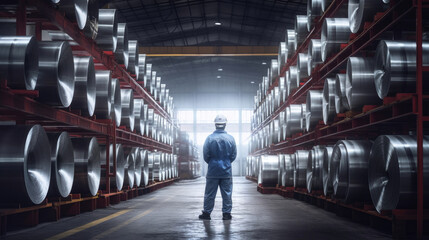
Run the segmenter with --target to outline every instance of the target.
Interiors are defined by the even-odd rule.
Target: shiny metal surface
[[[155,153],[153,152],[149,152],[148,150],[148,173],[149,179],[148,177],[148,182],[153,182],[154,180],[154,159]]]
[[[58,30],[48,30],[47,32],[51,41],[68,41],[69,45],[72,46],[78,46],[79,44],[72,38],[66,33],[63,32]]]
[[[128,29],[126,23],[118,23],[117,28],[117,47],[115,53],[115,58],[118,63],[126,65],[125,66],[125,68],[128,68],[128,62],[129,58],[128,54],[129,50]]]
[[[145,79],[146,77],[146,54],[139,54],[138,58],[139,60],[138,65],[138,69],[137,80],[139,81],[143,81],[142,87],[145,88],[147,87],[147,79]]]
[[[141,178],[141,186],[145,187],[146,186],[148,185],[149,181],[149,163],[148,154],[148,150],[147,150],[140,148],[140,155],[142,160],[141,167],[141,173],[142,177]]]
[[[7,203],[19,203],[23,202],[39,204],[45,199],[49,189],[51,174],[50,150],[48,138],[43,128],[38,124],[33,126],[0,126],[0,189],[3,193],[0,202]]]
[[[287,61],[288,54],[288,50],[287,47],[286,42],[281,42],[279,43],[278,58],[278,65],[279,63],[278,72],[278,76],[280,76],[281,71],[282,67],[284,67]]]
[[[133,74],[135,74],[137,79],[138,79],[139,71],[139,48],[138,41],[136,40],[129,40],[128,45],[128,56],[129,58],[128,63],[127,70]]]
[[[87,29],[91,27],[96,27],[97,22],[94,22],[94,19],[91,18],[91,15],[97,14],[98,19],[98,1],[90,0],[57,0],[55,1],[60,4],[58,6],[61,11],[64,11],[67,18],[72,21],[76,21],[78,26],[80,30]]]
[[[324,148],[323,159],[323,169],[322,173],[323,183],[323,191],[325,196],[328,196],[333,193],[333,186],[332,179],[330,176],[330,166],[331,158],[333,150],[333,146],[327,146]]]
[[[318,125],[319,121],[323,119],[323,110],[322,103],[323,95],[321,90],[311,90],[307,92],[306,103],[306,113],[308,117],[306,119],[306,131],[310,131],[314,129],[314,127]]]
[[[323,0],[307,0],[307,27],[308,31],[311,31],[312,27],[313,29],[315,19],[323,14],[322,4]]]
[[[416,42],[408,41],[391,41],[383,40],[378,44],[376,52],[374,76],[375,80],[375,84],[378,96],[383,99],[384,97],[398,93],[414,93],[416,90]],[[423,42],[423,66],[429,66],[429,42]]]
[[[295,30],[293,29],[287,29],[286,32],[285,40],[287,48],[287,58],[288,58],[292,57],[295,53],[297,48],[296,35]]]
[[[39,60],[38,50],[39,46],[35,38],[30,36],[13,36],[9,37],[5,36],[0,36],[0,80],[7,79],[7,83],[10,88],[18,89],[35,90],[39,72],[39,68],[38,64]]]
[[[317,67],[319,64],[323,63],[322,59],[321,58],[321,40],[319,39],[311,39],[308,48],[308,57],[307,72],[309,77],[312,73],[313,69]]]
[[[325,124],[328,124],[333,122],[335,115],[336,117],[335,99],[336,83],[336,79],[334,78],[326,78],[324,83],[322,103],[323,109],[323,120]]]
[[[350,110],[358,110],[365,105],[376,105],[381,103],[381,102],[377,94],[376,88],[374,82],[374,60],[371,58],[353,57],[349,57],[347,64],[346,87],[346,96],[348,104]]]
[[[285,153],[284,158],[285,169],[282,176],[282,186],[286,187],[290,187],[294,186],[294,179],[295,161],[295,154],[286,154]]]
[[[110,144],[109,153],[109,161],[110,173],[114,173],[116,177],[110,177],[110,188],[120,191],[122,190],[124,184],[125,172],[125,167],[127,160],[124,155],[124,151],[121,144],[116,144],[116,173],[113,167],[114,162],[113,157],[114,156],[113,151],[113,144]],[[106,145],[100,145],[100,161],[102,165],[106,165]],[[102,177],[100,183],[102,189],[106,191],[106,172],[105,168],[102,168],[101,173]]]
[[[383,11],[383,7],[388,6],[380,0],[375,1],[373,0],[348,0],[348,16],[350,27],[351,33],[356,33],[363,29],[365,22],[372,22],[376,13],[382,11]]]
[[[92,196],[96,195],[99,189],[101,176],[100,147],[96,138],[96,136],[91,138],[72,138],[71,140],[73,145],[74,153],[75,168],[74,173],[74,180],[72,189],[72,193],[89,194]]]
[[[369,199],[370,197],[368,185],[368,164],[372,143],[372,141],[364,140],[339,140],[333,150],[331,161],[338,162],[338,166],[335,169],[333,181],[334,193],[336,198],[342,199],[346,202],[359,201],[364,201]]]
[[[157,152],[156,151],[153,155],[153,173],[154,181],[162,181],[162,164],[161,153]]]
[[[278,186],[282,186],[282,177],[285,170],[285,155],[283,154],[278,154],[278,173],[277,182]]]
[[[308,63],[309,59],[308,54],[303,53],[299,53],[298,55],[297,62],[297,76],[298,82],[308,77]]]
[[[94,64],[92,57],[82,57],[74,56],[74,67],[75,85],[75,89],[72,104],[71,102],[71,107],[81,109],[81,114],[85,116],[93,116],[95,110],[96,96],[96,82]]]
[[[130,154],[133,154],[135,162],[134,181],[136,187],[137,187],[141,186],[142,182],[143,168],[144,161],[144,157],[142,154],[142,149],[138,147],[134,147],[133,149],[132,147]]]
[[[308,158],[309,151],[305,150],[297,150],[295,153],[295,159],[294,180],[294,187],[297,188],[306,188],[306,172],[307,168]]]
[[[323,12],[327,10],[327,9],[331,4],[333,0],[322,0],[321,6],[322,4],[322,10]]]
[[[271,62],[270,73],[271,79],[271,83],[274,83],[277,78],[279,75],[279,63],[277,59],[272,59]]]
[[[323,188],[323,164],[324,150],[324,146],[314,146],[309,152],[307,164],[307,169],[306,173],[307,181],[307,190],[309,193],[315,190],[322,190]]]
[[[301,104],[292,104],[286,108],[286,135],[287,137],[291,137],[295,134],[301,132],[301,119],[302,111]]]
[[[335,92],[335,109],[337,114],[342,113],[349,109],[348,103],[346,95],[346,74],[338,74],[336,75]]]
[[[135,164],[135,155],[131,152],[130,152],[127,157],[124,168],[124,186],[127,186],[131,188],[134,186],[135,180],[135,171],[136,173]]]
[[[301,105],[301,112],[300,123],[301,131],[304,132],[306,131],[306,117],[307,113],[306,108],[306,104],[304,103],[302,104]]]
[[[110,104],[111,102],[110,118],[115,120],[116,125],[118,128],[121,124],[122,110],[122,98],[119,79],[115,78],[114,77],[111,81],[111,87],[110,91],[111,93]]]
[[[47,135],[49,140],[51,152],[51,178],[49,188],[48,195],[54,197],[67,197],[70,193],[73,185],[74,177],[74,172],[75,168],[74,163],[74,152],[72,143],[69,135],[66,131],[61,133],[48,133]]]
[[[293,91],[299,87],[298,71],[296,66],[290,66],[289,70],[286,73],[286,82],[287,96],[290,96]]]
[[[309,32],[307,26],[308,19],[306,15],[296,15],[295,18],[294,28],[296,35],[296,41],[295,50],[300,46],[307,36]]]
[[[134,99],[134,111],[135,123],[135,127],[136,131],[142,135],[144,134],[144,130],[143,109],[143,99]]]
[[[277,184],[278,164],[278,159],[277,155],[264,155],[260,156],[259,172],[258,179],[258,184],[263,184],[261,185],[267,187],[270,186],[274,186]]]
[[[69,107],[72,101],[75,87],[74,67],[74,63],[72,51],[68,43],[66,42],[39,42],[39,71],[36,89],[39,90],[39,100],[50,105],[56,106]]]
[[[117,36],[118,20],[117,9],[99,9],[98,26],[98,33],[96,38],[96,42],[99,47],[105,51],[110,51],[115,52],[117,47]]]
[[[415,209],[417,201],[417,187],[416,183],[417,175],[417,145],[416,136],[400,135],[384,135],[378,137],[373,144],[369,161],[369,170],[368,174],[369,188],[373,204],[378,212],[396,209]],[[424,135],[423,142],[423,184],[429,184],[429,137]],[[423,196],[424,204],[428,204],[429,192],[426,186],[423,190]]]
[[[329,58],[334,55],[340,51],[341,44],[347,43],[349,41],[350,33],[349,21],[348,18],[326,18],[323,23],[322,27],[321,40],[321,44],[322,60],[325,61]]]
[[[110,118],[111,106],[112,90],[111,86],[112,84],[111,73],[110,71],[106,71],[102,70],[104,71],[97,71],[95,72],[96,84],[96,94],[95,115],[96,115],[98,119],[108,119]]]
[[[134,97],[133,90],[131,89],[121,89],[121,103],[122,107],[121,116],[121,125],[129,127],[132,132],[134,129],[135,122],[134,109],[134,100],[133,102]]]

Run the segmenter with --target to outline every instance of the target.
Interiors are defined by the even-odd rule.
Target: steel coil
[[[301,132],[301,118],[302,112],[301,104],[292,104],[286,108],[286,135],[287,137],[291,137],[295,134]]]
[[[111,110],[112,86],[111,72],[109,71],[96,71],[95,75],[96,81],[96,92],[95,111],[95,115],[96,115],[98,119],[109,119]]]
[[[305,132],[306,130],[306,115],[307,117],[306,104],[304,103],[302,104],[301,105],[301,113],[300,122],[301,132]]]
[[[279,141],[278,136],[280,131],[279,126],[279,121],[278,119],[274,119],[271,123],[272,124],[271,129],[271,139],[273,140],[271,140],[273,144],[277,144]]]
[[[260,156],[259,172],[258,179],[258,184],[260,184],[265,187],[274,186],[277,184],[278,164],[278,159],[277,155],[264,155]]]
[[[286,42],[281,42],[279,43],[278,56],[278,66],[279,64],[278,71],[278,76],[282,75],[281,74],[282,67],[284,67],[286,65],[287,61],[288,51],[287,47]]]
[[[135,180],[135,171],[136,173],[135,164],[135,155],[131,152],[130,152],[127,157],[124,168],[124,185],[127,186],[131,188],[134,186]]]
[[[417,186],[416,182],[417,176],[417,145],[416,136],[400,135],[384,135],[378,137],[373,144],[369,161],[369,172],[368,174],[369,188],[373,204],[378,212],[397,209],[415,209],[417,201]],[[429,137],[424,135],[423,142],[423,183],[425,187],[429,182]],[[423,188],[423,198],[425,206],[428,204],[429,194],[428,187]]]
[[[349,21],[350,29],[352,33],[356,33],[364,28],[364,22],[372,21],[377,12],[382,11],[386,4],[379,0],[376,1],[372,0],[348,0],[348,17]]]
[[[286,154],[285,156],[284,154],[284,159],[285,169],[282,176],[282,186],[287,187],[293,187],[294,185],[294,179],[295,161],[295,154]]]
[[[275,81],[279,75],[279,63],[277,59],[272,59],[271,61],[270,74],[271,80],[270,78],[271,84],[275,82]]]
[[[283,154],[278,154],[278,172],[277,181],[278,179],[277,183],[279,187],[280,186],[282,185],[282,177],[285,170],[285,155]]]
[[[59,3],[59,9],[65,12],[66,17],[72,21],[76,21],[78,26],[80,30],[84,30],[85,34],[86,35],[94,40],[93,33],[97,34],[98,14],[99,9],[97,0],[57,0],[54,2]]]
[[[144,129],[143,110],[143,99],[134,99],[134,111],[135,123],[135,127],[136,131],[142,135],[144,134]]]
[[[79,57],[75,56],[74,59],[74,67],[75,85],[75,89],[72,104],[71,102],[71,107],[81,109],[81,114],[85,116],[93,116],[95,110],[96,90],[96,85],[95,72],[94,65],[92,57]]]
[[[416,89],[416,42],[400,41],[390,41],[384,40],[379,43],[377,48],[375,60],[375,85],[378,96],[382,99],[387,96],[399,93],[414,93]],[[423,65],[429,65],[429,42],[423,42],[423,53],[422,55]]]
[[[377,94],[376,88],[374,82],[374,62],[372,58],[350,57],[347,63],[346,88],[346,96],[348,104],[350,110],[357,110],[366,105],[373,105],[380,104],[381,102]]]
[[[135,74],[137,79],[138,79],[139,71],[139,45],[137,40],[129,40],[128,47],[128,56],[129,58],[128,63],[127,70],[133,74]]]
[[[134,156],[135,164],[134,179],[135,185],[136,187],[140,187],[142,184],[142,179],[144,162],[144,158],[142,149],[138,147],[134,147],[133,149],[132,147],[130,154],[133,154]]]
[[[116,9],[99,9],[98,26],[98,31],[97,35],[96,40],[97,45],[105,51],[110,51],[115,52],[117,47],[117,34],[118,18]]]
[[[339,199],[343,199],[345,202],[362,201],[368,200],[370,196],[368,185],[368,163],[372,142],[367,140],[340,140],[334,147],[331,162],[338,163],[338,164],[334,169],[333,185],[335,197]],[[331,171],[333,170],[331,165]]]
[[[74,72],[74,63],[72,51],[68,43],[66,42],[39,42],[39,71],[36,89],[40,91],[39,100],[50,105],[56,106],[69,107],[73,98],[75,83]]]
[[[350,37],[350,31],[349,22],[348,18],[326,18],[323,23],[321,37],[321,42],[322,46],[321,47],[322,59],[324,62],[330,57],[334,55],[340,51],[341,45],[347,43]]]
[[[308,76],[311,76],[313,69],[317,67],[319,64],[323,63],[323,62],[321,58],[321,40],[319,39],[311,39],[309,44],[308,51],[308,62],[307,66],[308,68],[307,70]]]
[[[313,29],[315,19],[323,14],[324,10],[322,8],[322,2],[324,2],[324,0],[307,0],[307,27],[308,31],[311,31],[312,27]]]
[[[296,40],[295,51],[301,45],[307,36],[309,32],[307,26],[308,19],[306,15],[296,15],[295,17],[295,21],[294,28],[296,35]]]
[[[323,119],[323,109],[322,105],[323,101],[322,102],[323,96],[322,91],[318,90],[311,90],[307,92],[306,103],[306,112],[308,117],[306,119],[306,130],[309,131],[313,129],[318,125],[319,121]]]
[[[327,146],[324,148],[323,159],[323,169],[322,173],[323,183],[323,191],[325,196],[328,196],[333,193],[333,185],[332,180],[330,176],[330,165],[333,148],[332,146]]]
[[[79,44],[71,37],[67,34],[61,31],[55,30],[48,30],[47,32],[49,36],[49,40],[54,41],[66,41],[68,42],[70,46],[78,46]]]
[[[128,127],[132,132],[134,129],[135,122],[134,109],[134,100],[133,102],[134,97],[133,90],[131,89],[121,89],[121,104],[122,108],[121,113],[121,125]]]
[[[114,158],[113,160],[114,153],[113,144],[110,144],[109,151],[109,165],[110,173],[114,173],[116,177],[110,177],[110,188],[120,191],[122,190],[124,184],[125,172],[126,159],[124,155],[124,151],[121,144],[116,144],[116,172],[114,172]],[[106,165],[106,146],[101,144],[100,149],[100,161],[102,165]],[[106,191],[106,175],[107,173],[106,168],[102,168],[101,175],[102,176],[101,181],[101,187]]]
[[[286,32],[285,41],[287,48],[287,56],[286,60],[290,58],[295,54],[297,47],[296,38],[296,34],[294,29],[287,29]]]
[[[70,193],[73,185],[74,173],[74,161],[73,146],[70,138],[67,132],[60,133],[48,133],[47,135],[49,140],[51,152],[51,177],[48,194],[49,196],[56,197],[60,196],[66,198]]]
[[[305,150],[297,150],[295,153],[295,159],[294,180],[294,187],[297,188],[305,188],[307,187],[306,182],[306,172],[307,168],[308,158],[309,151]]]
[[[338,74],[336,75],[335,92],[335,109],[337,114],[342,113],[348,109],[349,109],[348,103],[346,95],[346,74]]]
[[[111,96],[110,101],[111,105],[110,118],[115,120],[116,125],[118,128],[121,124],[122,110],[122,98],[119,79],[115,78],[111,80],[111,90],[110,88]]]
[[[0,39],[0,80],[4,80],[7,79],[7,85],[11,88],[18,89],[35,90],[39,72],[39,68],[38,64],[39,60],[39,55],[37,54],[39,46],[35,38],[30,36],[21,37],[15,36],[8,37],[3,35]]]
[[[138,65],[138,69],[137,80],[143,82],[142,86],[143,88],[147,88],[147,84],[146,67],[146,54],[139,54],[138,58],[139,60]]]
[[[42,203],[46,196],[49,188],[51,175],[50,150],[48,138],[43,128],[38,124],[33,126],[0,126],[0,189],[3,193],[0,202],[13,203],[27,202],[37,204]]]
[[[72,189],[72,193],[89,194],[92,196],[96,195],[99,189],[100,183],[101,170],[100,155],[100,147],[96,138],[92,137],[93,138],[72,138],[71,140],[73,145],[74,153],[75,166],[74,175],[74,180]]]
[[[161,153],[154,153],[153,158],[153,173],[154,181],[162,181],[162,160]]]
[[[309,193],[315,190],[323,190],[323,165],[324,151],[325,147],[323,146],[314,146],[309,152],[308,160],[307,165],[307,190]]]
[[[125,23],[118,23],[117,30],[117,47],[115,53],[115,58],[118,63],[126,65],[125,66],[125,68],[128,68],[128,63],[129,59],[128,55],[129,49],[128,31],[127,24]]]
[[[156,155],[152,152],[148,152],[148,183],[154,181],[154,155]]]
[[[303,53],[299,53],[298,55],[297,62],[297,75],[298,83],[309,76],[308,73],[308,64],[309,58],[308,54]]]
[[[296,66],[290,66],[289,70],[286,73],[286,83],[287,95],[290,96],[293,91],[294,90],[298,88],[299,88],[299,82],[298,75],[298,71]]]
[[[336,85],[336,79],[332,78],[327,78],[324,83],[322,103],[323,109],[323,120],[325,124],[329,124],[329,123],[333,122],[335,115],[336,117],[335,98],[335,94],[336,88],[335,83]]]

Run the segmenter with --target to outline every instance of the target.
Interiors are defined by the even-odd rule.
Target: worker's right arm
[[[210,162],[210,155],[209,140],[210,137],[207,137],[204,144],[203,149],[203,157],[205,162],[208,163]]]

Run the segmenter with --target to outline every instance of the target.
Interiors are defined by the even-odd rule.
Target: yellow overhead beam
[[[278,53],[278,46],[184,46],[182,47],[140,47],[139,52],[148,56],[164,57],[197,56],[276,56]]]

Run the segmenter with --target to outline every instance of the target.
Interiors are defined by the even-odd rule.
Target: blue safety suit
[[[236,143],[233,137],[224,130],[218,129],[208,136],[204,144],[203,150],[203,154],[205,162],[208,163],[208,169],[206,177],[206,184],[204,200],[204,212],[210,214],[214,207],[215,199],[218,187],[219,185],[223,200],[223,207],[222,209],[223,213],[231,213],[232,205],[232,178],[231,163],[235,160],[237,153]]]

